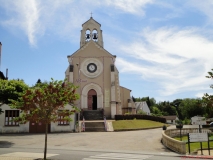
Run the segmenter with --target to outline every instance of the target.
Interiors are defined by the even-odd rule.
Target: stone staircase
[[[79,119],[83,120],[83,116],[86,121],[91,120],[103,120],[104,116],[103,118],[103,110],[84,110],[81,114],[81,118]]]
[[[105,127],[104,122],[85,122],[85,132],[105,132]]]

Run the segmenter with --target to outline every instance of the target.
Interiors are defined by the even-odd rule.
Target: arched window
[[[90,41],[91,39],[91,32],[88,28],[88,30],[86,30],[85,37],[85,41]]]
[[[96,29],[95,28],[92,32],[92,40],[94,41],[98,41],[98,34]]]

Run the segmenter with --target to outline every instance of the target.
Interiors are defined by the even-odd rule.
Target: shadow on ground
[[[0,148],[9,148],[13,146],[15,144],[8,141],[0,141]]]

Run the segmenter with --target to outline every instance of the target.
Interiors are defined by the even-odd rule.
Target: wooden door
[[[35,123],[37,122],[30,121],[29,124],[30,122],[29,127],[29,133],[45,133],[45,124],[41,122]],[[48,133],[50,133],[50,123],[48,126]]]
[[[94,89],[90,89],[92,90],[89,90],[88,95],[88,110],[97,110],[97,94],[95,90]]]

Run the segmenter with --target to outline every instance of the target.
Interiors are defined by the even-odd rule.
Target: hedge
[[[148,115],[134,114],[130,114],[128,115],[115,115],[115,120],[126,120],[141,119],[155,121],[159,122],[166,123],[166,119],[161,117],[154,116]]]

